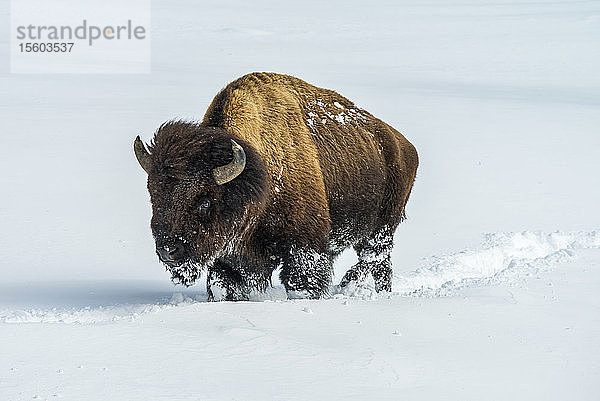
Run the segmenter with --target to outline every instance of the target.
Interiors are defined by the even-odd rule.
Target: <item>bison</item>
[[[280,268],[280,277],[289,297],[318,298],[328,294],[334,258],[351,245],[358,255],[358,263],[349,269],[339,284],[343,287],[362,280],[370,273],[373,277],[377,291],[391,291],[392,270],[390,258],[394,231],[404,217],[406,204],[415,178],[418,162],[417,150],[402,134],[334,91],[316,87],[292,76],[269,73],[250,73],[230,83],[214,98],[201,123],[178,120],[169,121],[159,127],[147,149],[138,136],[134,143],[135,155],[148,176],[148,185],[153,211],[151,226],[159,259],[171,273],[173,282],[191,286],[206,270],[208,299],[246,300],[253,291],[264,291],[270,284],[273,271]]]

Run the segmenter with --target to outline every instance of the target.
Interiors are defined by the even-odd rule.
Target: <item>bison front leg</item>
[[[248,300],[248,293],[245,291],[242,278],[240,273],[232,269],[228,264],[221,262],[216,262],[214,266],[208,271],[206,288],[207,286],[208,301],[225,301]]]
[[[331,281],[332,271],[332,258],[325,252],[320,252],[309,249],[292,249],[286,257],[285,257],[280,275],[280,279],[286,289],[289,298],[311,298],[315,299],[320,298],[328,294]]]
[[[242,265],[234,264],[222,260],[216,262],[213,267],[209,270],[207,277],[207,292],[209,301],[235,301],[248,300],[252,292],[256,291],[260,292],[265,291],[270,282],[272,270],[264,269],[244,268]]]

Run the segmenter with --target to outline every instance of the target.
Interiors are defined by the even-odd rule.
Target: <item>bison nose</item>
[[[157,252],[159,259],[163,262],[173,262],[179,259],[183,253],[183,246],[180,244],[169,244],[171,245],[157,246]]]

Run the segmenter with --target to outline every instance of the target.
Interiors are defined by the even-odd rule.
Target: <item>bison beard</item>
[[[346,273],[341,282],[342,287],[354,281],[361,282],[369,273],[374,277],[377,291],[390,291],[392,272],[390,256],[394,231],[404,216],[404,209],[413,184],[418,163],[416,150],[400,133],[335,92],[315,87],[294,77],[269,73],[253,73],[234,81],[216,96],[201,123],[171,121],[159,127],[148,150],[138,137],[134,143],[135,154],[148,176],[148,184],[153,210],[151,225],[159,258],[165,264],[174,282],[189,286],[206,270],[209,299],[244,300],[254,291],[264,291],[270,283],[272,272],[280,268],[280,278],[290,297],[320,297],[327,294],[331,281],[333,260],[343,249],[353,246],[360,261]]]
[[[190,261],[182,264],[178,266],[166,266],[166,270],[171,273],[171,279],[174,284],[181,284],[186,286],[190,286],[194,284],[196,280],[200,278],[202,271],[202,267]]]

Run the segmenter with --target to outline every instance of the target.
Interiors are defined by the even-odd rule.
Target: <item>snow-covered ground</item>
[[[8,31],[0,32],[0,252],[0,400],[58,399],[79,400],[304,400],[308,399],[595,400],[600,392],[600,190],[600,3],[591,1],[489,2],[474,1],[286,2],[203,2],[181,0],[152,2],[152,75],[9,75]],[[228,82],[250,71],[274,71],[295,75],[317,85],[334,89],[402,131],[419,149],[421,166],[408,208],[408,218],[396,233],[394,294],[375,296],[367,285],[323,301],[285,300],[280,286],[271,289],[262,302],[206,303],[203,284],[187,289],[172,286],[155,256],[149,226],[150,210],[144,175],[132,154],[131,141],[138,133],[147,140],[159,123],[174,117],[200,118],[215,93]],[[336,281],[355,260],[349,251],[336,263]],[[9,3],[0,2],[0,19],[8,21]]]

